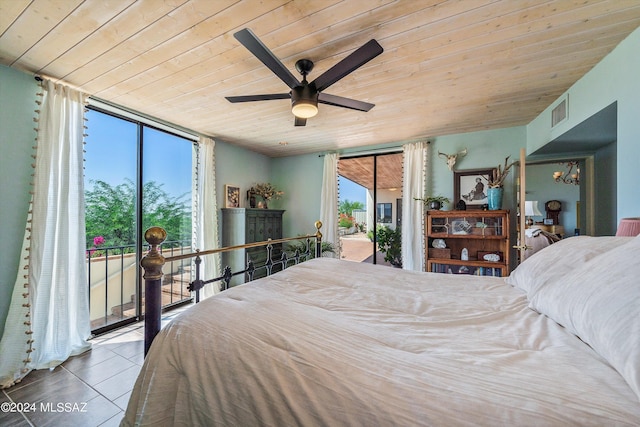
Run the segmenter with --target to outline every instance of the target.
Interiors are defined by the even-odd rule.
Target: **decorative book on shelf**
[[[426,253],[426,271],[440,273],[480,275],[506,277],[509,273],[510,251],[509,210],[485,211],[450,211],[428,210],[425,219],[426,241],[428,245]]]

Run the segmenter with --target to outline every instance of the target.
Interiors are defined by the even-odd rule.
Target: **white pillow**
[[[630,241],[632,237],[623,238],[610,236],[602,237],[576,236],[561,240],[535,253],[522,262],[504,281],[525,291],[529,297],[548,281],[560,279],[575,269],[582,269],[585,263],[594,257]]]
[[[530,307],[554,320],[565,327],[589,345],[621,374],[640,399],[640,236],[624,240],[624,244],[591,259],[569,274],[552,281],[548,281],[530,297]]]

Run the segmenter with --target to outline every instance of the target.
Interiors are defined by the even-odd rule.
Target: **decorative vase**
[[[429,209],[434,210],[440,210],[442,206],[440,201],[435,200],[429,202]]]
[[[263,204],[263,208],[266,209],[268,209],[268,200],[265,199]]]
[[[503,188],[501,187],[491,187],[487,189],[488,209],[491,210],[499,210],[502,208]]]

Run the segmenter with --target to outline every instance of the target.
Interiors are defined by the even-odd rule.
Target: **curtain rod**
[[[378,150],[369,150],[359,151],[344,153],[339,153],[341,158],[357,157],[362,156],[380,154],[384,154],[397,153],[402,151],[402,146],[398,146],[396,147],[392,147],[382,148]],[[320,154],[319,153],[318,157],[322,157],[328,153]],[[426,143],[429,144],[432,142],[427,139]]]

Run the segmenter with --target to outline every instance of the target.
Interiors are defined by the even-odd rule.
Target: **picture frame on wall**
[[[487,194],[489,178],[493,172],[493,169],[475,169],[471,170],[466,170],[454,171],[454,197],[453,204],[457,204],[460,200],[464,201],[466,205],[466,209],[482,209],[488,202]]]
[[[232,185],[225,184],[224,188],[225,200],[225,208],[240,208],[240,187]]]

